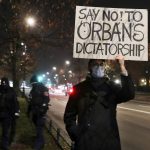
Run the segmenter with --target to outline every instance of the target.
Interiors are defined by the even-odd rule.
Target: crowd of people
[[[116,119],[116,109],[118,104],[133,99],[135,94],[134,87],[131,77],[126,69],[123,56],[119,55],[116,58],[116,59],[120,67],[121,75],[121,86],[115,85],[108,77],[106,71],[106,64],[105,60],[99,59],[91,59],[88,64],[88,74],[86,79],[80,83],[74,86],[74,92],[70,94],[65,110],[64,115],[64,122],[68,133],[72,141],[75,143],[74,150],[121,150],[121,147],[117,122]],[[0,122],[2,126],[2,131],[1,146],[2,150],[8,150],[10,145],[13,140],[15,135],[16,125],[16,120],[19,116],[20,111],[19,104],[15,90],[9,86],[8,78],[4,77],[1,78],[0,93]],[[37,76],[33,75],[30,81],[32,88],[29,95],[28,103],[27,116],[31,118],[36,128],[36,135],[34,147],[35,150],[41,150],[44,146],[44,139],[43,132],[48,106],[50,100],[48,88],[45,87],[43,83],[38,82]]]

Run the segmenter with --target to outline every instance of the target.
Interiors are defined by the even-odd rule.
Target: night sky
[[[145,9],[149,9],[150,12],[150,1],[148,0],[96,0],[94,1],[93,2],[92,6],[101,7],[124,8],[134,8]],[[62,64],[65,59],[69,59],[72,60],[72,55],[73,47],[69,49],[53,48],[55,49],[53,55],[49,56],[46,57],[51,57],[51,60],[55,60],[50,63],[51,62],[47,61],[47,67],[52,65],[54,64],[59,65],[60,63]],[[45,62],[45,60],[41,59],[41,61]],[[83,59],[83,62],[87,61]],[[150,27],[150,22],[149,24],[149,29]],[[150,14],[149,17],[150,19]]]
[[[40,45],[40,47],[37,47],[36,50],[37,51],[36,53],[38,62],[38,66],[37,70],[39,71],[43,71],[50,70],[54,65],[59,67],[60,63],[62,67],[66,59],[67,60],[73,60],[72,56],[73,48],[73,36],[72,39],[67,40],[67,39],[63,41],[66,43],[67,43],[71,41],[72,42],[71,46],[66,47],[60,46],[51,46],[51,43],[47,41]],[[92,5],[90,6],[103,7],[122,8],[131,8],[148,9],[149,13],[150,13],[150,0],[93,0]],[[39,6],[39,9],[42,8],[41,14],[40,15],[44,18],[50,17],[50,13],[52,14],[54,13],[50,11],[49,8],[48,1],[45,0],[41,2],[42,1],[36,0],[32,0],[34,1],[29,1],[32,3],[29,3],[31,9],[35,7],[36,6]],[[7,21],[7,19],[6,17],[9,17],[9,10],[6,5],[5,7],[0,4],[0,22],[3,23],[3,19],[1,17],[5,12],[5,17]],[[3,29],[1,25],[0,32],[0,43],[5,37],[5,32],[1,29]],[[70,25],[74,27],[74,13],[72,13],[72,18],[71,16],[68,20],[70,21]],[[76,1],[76,4],[79,5],[84,5],[84,1],[80,0],[81,1]],[[49,2],[50,3],[54,3],[56,2],[50,1]],[[29,47],[30,51],[34,49]],[[149,29],[150,27],[150,20],[149,22]],[[62,16],[56,16],[58,18]],[[1,0],[0,0],[0,2],[4,2]],[[34,7],[33,3],[35,3],[35,5]],[[149,16],[150,19],[150,14]],[[4,24],[3,27],[5,26]],[[66,29],[67,31],[67,26]]]

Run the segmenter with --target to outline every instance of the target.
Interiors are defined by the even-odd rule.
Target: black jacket
[[[48,88],[46,87],[41,83],[34,83],[31,92],[30,90],[29,98],[28,113],[28,115],[31,111],[34,114],[41,115],[45,115],[48,109],[48,106],[50,99],[48,91]]]
[[[13,88],[9,86],[5,87],[1,85],[0,88],[0,108],[1,106],[0,111],[0,117],[9,117],[7,116],[15,117],[15,115],[20,113],[19,104],[19,102],[18,102],[16,93]]]
[[[116,108],[119,103],[127,101],[134,98],[134,86],[130,76],[121,76],[122,88],[117,86],[111,82],[106,78],[102,78],[97,80],[90,78],[80,83],[74,87],[74,93],[70,95],[65,111],[64,117],[64,121],[66,125],[66,129],[70,137],[75,143],[75,149],[78,150],[121,150],[118,128],[116,118]]]

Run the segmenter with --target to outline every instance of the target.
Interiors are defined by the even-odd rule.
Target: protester
[[[117,104],[128,101],[134,98],[134,86],[131,78],[126,69],[124,64],[124,60],[123,56],[119,55],[116,58],[116,59],[120,66],[121,74],[121,81],[122,85],[118,86],[107,78],[105,70],[105,64],[104,60],[96,59],[90,60],[88,66],[89,71],[89,75],[86,80],[74,86],[74,92],[70,95],[65,111],[64,116],[64,120],[66,127],[66,129],[71,139],[71,140],[75,142],[74,150],[121,150],[121,147],[117,122],[116,119],[116,110]]]
[[[44,140],[43,131],[45,122],[45,118],[48,108],[48,106],[49,100],[50,102],[48,90],[42,83],[38,82],[37,76],[35,74],[33,77],[32,75],[30,82],[32,86],[32,90],[30,91],[29,98],[29,103],[27,113],[28,117],[29,117],[31,113],[32,119],[32,120],[36,128],[36,136],[34,148],[36,150],[41,150],[44,146]]]
[[[2,144],[1,146],[2,150],[8,150],[9,146],[9,142],[10,144],[15,134],[15,129],[16,127],[14,125],[13,136],[10,132],[10,137],[9,135],[9,131],[11,126],[16,119],[17,118],[19,117],[19,111],[20,113],[19,106],[19,105],[16,94],[13,88],[9,86],[9,83],[8,78],[4,77],[2,79],[1,77],[0,94],[0,121],[2,128]],[[11,141],[8,140],[12,139],[11,140]]]

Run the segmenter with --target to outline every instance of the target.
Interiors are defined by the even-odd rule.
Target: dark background
[[[71,26],[72,28],[71,32],[72,34],[70,38],[64,38],[62,42],[65,44],[59,45],[60,41],[56,39],[54,39],[52,35],[48,37],[47,35],[51,33],[51,31],[46,33],[46,39],[44,39],[42,44],[39,45],[41,46],[31,47],[29,44],[28,50],[33,51],[36,53],[37,63],[38,61],[37,70],[35,70],[40,72],[49,71],[52,67],[53,66],[63,66],[65,60],[69,60],[76,63],[73,63],[73,65],[77,65],[76,64],[77,59],[73,59],[73,39],[75,16],[75,10],[72,10],[71,14],[70,14],[69,18],[67,18],[66,26],[61,26],[57,29],[61,29],[60,30],[64,27],[66,34],[69,29],[67,25]],[[138,9],[136,8],[143,9],[148,9],[148,28],[150,29],[150,0],[88,0],[90,1],[90,5],[89,6],[101,7],[118,8],[133,8]],[[52,4],[56,3],[56,5],[63,2],[64,1],[59,0],[53,1],[41,0],[43,1],[35,0],[31,0],[24,3],[29,3],[29,12],[31,12],[36,9],[38,8],[40,12],[39,17],[43,18],[47,18],[51,15],[48,13],[51,9],[50,7],[52,2]],[[2,47],[3,41],[6,37],[7,40],[7,35],[6,35],[4,19],[5,17],[5,20],[9,20],[10,15],[11,17],[11,12],[9,8],[10,4],[9,0],[0,0],[0,50]],[[86,6],[86,4],[84,0],[77,0],[75,1],[76,5],[81,5]],[[83,65],[83,62],[87,61],[85,59],[81,59],[81,64],[78,65]],[[62,17],[61,13],[55,17],[60,18]],[[43,36],[39,29],[38,35]],[[33,32],[37,32],[38,27],[36,27]],[[53,15],[56,15],[56,12],[52,12]],[[148,32],[149,38],[150,36],[150,30]],[[70,6],[67,6],[66,9],[69,9]],[[52,42],[56,41],[54,46]],[[21,0],[17,2],[24,1],[22,0]],[[150,43],[150,38],[148,40]],[[65,17],[64,20],[66,19]],[[62,46],[65,45],[67,46]]]

